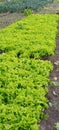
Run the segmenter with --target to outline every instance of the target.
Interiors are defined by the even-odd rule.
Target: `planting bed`
[[[31,15],[21,21],[17,22],[2,30],[0,30],[0,129],[9,130],[38,130],[40,126],[38,125],[43,118],[45,117],[44,112],[44,110],[48,108],[48,101],[46,97],[46,95],[48,91],[48,85],[50,82],[49,77],[51,70],[52,72],[53,67],[50,61],[46,60],[47,61],[40,60],[45,56],[49,56],[54,55],[54,53],[56,46],[56,42],[57,24],[58,16],[56,15]]]

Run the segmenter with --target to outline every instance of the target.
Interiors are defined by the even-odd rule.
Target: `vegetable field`
[[[57,26],[58,16],[56,15],[34,15],[34,14],[30,16],[9,26],[2,30],[0,30],[0,130],[4,129],[5,130],[39,130],[39,124],[41,120],[45,117],[44,112],[44,110],[48,108],[48,101],[46,97],[46,96],[48,92],[48,85],[50,82],[49,77],[51,70],[52,72],[53,67],[50,61],[46,60],[43,61],[42,58],[46,56],[49,56],[54,55],[55,50],[56,46],[56,42]]]
[[[49,3],[52,3],[54,1],[52,0],[2,0],[4,1],[0,0],[0,13],[3,12],[16,12],[23,11],[25,9],[32,9],[36,10],[36,9],[40,8]]]

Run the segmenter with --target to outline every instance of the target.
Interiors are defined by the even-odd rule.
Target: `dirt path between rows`
[[[41,9],[40,13],[43,14],[41,13],[46,14],[54,14],[59,13],[59,3],[54,3],[46,5],[43,9]]]
[[[0,29],[2,29],[6,27],[7,26],[8,26],[13,23],[24,18],[25,17],[23,13],[18,12],[17,14],[17,12],[13,13],[12,13],[6,12],[8,13],[0,13]]]
[[[48,119],[42,121],[41,123],[40,130],[55,130],[54,125],[55,123],[59,122],[59,22],[58,25],[58,32],[56,40],[57,45],[56,46],[56,52],[55,56],[49,58],[49,60],[53,63],[54,69],[51,74],[50,78],[52,82],[50,86],[49,87],[49,92],[47,96],[49,100],[49,109],[44,112],[47,113],[48,113],[49,117]]]

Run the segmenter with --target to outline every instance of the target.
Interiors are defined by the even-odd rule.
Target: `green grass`
[[[44,61],[39,59],[43,56],[46,56],[53,55],[55,50],[56,44],[56,39],[55,41],[57,30],[57,24],[58,16],[56,15],[32,15],[30,16],[29,16],[23,20],[17,22],[2,30],[0,30],[0,130],[4,129],[5,130],[39,130],[38,124],[40,124],[40,122],[44,117],[44,110],[48,108],[48,101],[46,97],[46,95],[48,91],[49,78],[50,72],[52,71],[53,67],[49,60]]]
[[[55,123],[55,126],[54,126],[56,130],[59,130],[59,122]]]
[[[59,0],[54,0],[54,3],[59,3]]]
[[[6,2],[0,2],[0,6],[3,6],[5,3]]]

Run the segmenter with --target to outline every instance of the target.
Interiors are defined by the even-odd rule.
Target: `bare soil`
[[[15,22],[24,18],[25,17],[24,14],[19,12],[20,13],[12,13],[6,12],[8,13],[0,13],[0,29],[4,28],[9,25]]]
[[[59,3],[51,3],[53,4],[49,4],[42,9],[40,11],[41,14],[54,14],[59,13]]]

